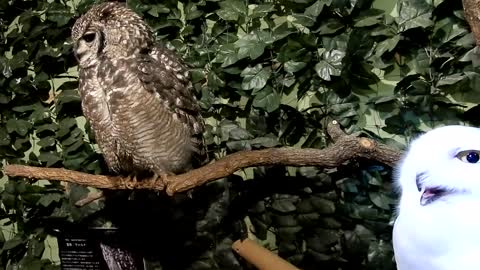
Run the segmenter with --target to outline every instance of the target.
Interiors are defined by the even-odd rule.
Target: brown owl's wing
[[[181,122],[191,133],[194,149],[197,154],[196,158],[199,164],[206,162],[206,151],[203,137],[203,133],[205,129],[200,107],[196,98],[192,91],[193,87],[190,78],[190,74],[186,66],[169,50],[159,46],[154,48],[147,54],[141,55],[138,64],[139,78],[143,84],[146,90],[157,96],[170,111],[174,114],[174,118]]]

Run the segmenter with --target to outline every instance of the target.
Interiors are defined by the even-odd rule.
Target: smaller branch
[[[75,206],[80,207],[81,207],[88,204],[100,199],[104,197],[104,195],[102,191],[98,191],[100,192],[93,192],[88,194],[87,197],[84,198],[79,200],[75,203]]]
[[[42,168],[18,165],[7,165],[4,169],[5,175],[23,177],[35,179],[45,179],[70,182],[93,187],[107,189],[141,189],[164,190],[166,183],[166,192],[170,195],[185,191],[208,182],[228,176],[241,169],[249,167],[270,165],[299,166],[336,167],[353,158],[362,158],[378,161],[392,167],[401,158],[402,152],[368,138],[361,138],[345,134],[340,128],[336,121],[332,121],[327,126],[327,131],[335,143],[324,149],[301,149],[289,147],[237,152],[207,165],[180,175],[170,176],[163,180],[159,179],[152,181],[132,181],[129,177],[94,175],[64,169],[52,168]]]
[[[341,138],[347,136],[347,134],[340,128],[339,123],[335,120],[334,120],[328,124],[327,125],[327,134],[331,137],[334,142],[336,142]]]

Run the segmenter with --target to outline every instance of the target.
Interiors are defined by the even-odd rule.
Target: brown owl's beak
[[[81,55],[82,54],[78,52],[78,42],[75,42],[73,45],[73,51],[74,55],[78,62],[79,60],[80,62]]]
[[[79,63],[83,61],[81,60],[86,60],[84,59],[88,54],[88,52],[90,48],[86,45],[84,41],[81,39],[74,43],[73,53],[74,52],[75,57]]]

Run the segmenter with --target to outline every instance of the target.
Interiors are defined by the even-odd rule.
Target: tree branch
[[[335,143],[324,149],[301,149],[289,147],[237,152],[202,167],[180,175],[170,176],[166,179],[166,192],[170,195],[179,192],[185,191],[208,182],[228,176],[241,169],[256,166],[272,165],[297,166],[336,167],[353,158],[362,158],[378,161],[387,165],[392,166],[401,158],[402,152],[368,138],[361,138],[345,134],[340,128],[336,121],[331,121],[327,127],[327,131]],[[141,189],[164,190],[165,186],[163,180],[133,182],[130,178],[118,176],[93,175],[59,168],[45,168],[17,165],[6,165],[4,170],[5,175],[24,177],[34,179],[44,179],[70,182],[103,189]]]
[[[480,1],[478,0],[462,0],[464,11],[465,17],[470,27],[476,42],[476,46],[480,46]]]

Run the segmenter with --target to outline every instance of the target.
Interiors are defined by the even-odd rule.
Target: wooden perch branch
[[[462,0],[464,11],[465,17],[470,27],[476,42],[476,46],[480,46],[480,1],[478,0]]]
[[[402,152],[368,138],[361,138],[345,134],[335,120],[327,125],[327,131],[335,143],[324,149],[301,149],[289,147],[237,152],[207,165],[180,175],[170,176],[166,179],[166,188],[162,180],[133,182],[128,178],[117,176],[94,175],[58,168],[43,168],[18,165],[7,165],[4,169],[5,175],[24,177],[34,179],[44,179],[71,182],[88,186],[105,189],[141,189],[164,190],[170,195],[179,192],[185,191],[208,182],[228,176],[243,168],[267,165],[300,166],[335,167],[350,159],[359,157],[378,161],[392,167],[400,159]]]

